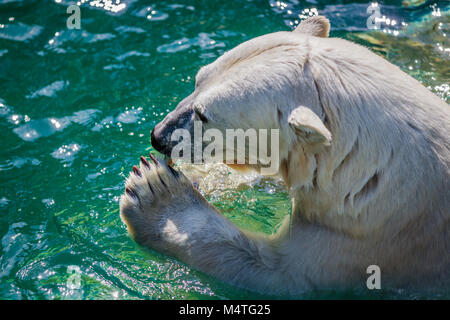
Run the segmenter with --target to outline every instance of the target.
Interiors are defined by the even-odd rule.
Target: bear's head
[[[325,115],[320,105],[320,100],[311,71],[307,66],[309,47],[308,37],[327,37],[329,32],[329,22],[325,17],[315,16],[304,21],[292,32],[278,32],[262,36],[248,41],[229,51],[212,63],[200,69],[196,77],[195,91],[181,102],[174,111],[168,114],[163,121],[156,125],[151,135],[152,145],[162,153],[173,157],[172,150],[179,142],[180,135],[173,135],[179,129],[185,129],[195,137],[195,122],[201,123],[202,131],[210,129],[218,130],[225,138],[228,130],[242,129],[242,131],[267,129],[266,153],[256,153],[256,161],[249,163],[248,154],[244,165],[259,169],[266,167],[271,160],[285,159],[294,145],[301,144],[303,149],[315,154],[331,143],[331,134],[323,122]],[[280,163],[272,163],[272,174],[280,172]],[[273,139],[269,137],[273,129],[277,129],[279,135]],[[195,160],[194,140],[190,140],[193,151],[190,159]],[[230,151],[227,144],[223,143],[223,154]],[[244,163],[229,161],[225,162],[231,165]],[[203,149],[206,145],[204,139],[200,144]],[[251,148],[248,141],[246,139],[246,148]],[[257,147],[263,148],[260,140]],[[261,138],[257,132],[257,139]]]
[[[325,17],[317,16],[305,20],[292,32],[276,32],[252,39],[234,48],[197,73],[195,91],[182,101],[152,132],[152,146],[171,158],[186,136],[177,132],[183,129],[195,138],[190,141],[190,159],[196,161],[196,156],[211,145],[205,137],[197,144],[195,132],[200,122],[202,132],[209,132],[210,141],[221,135],[228,140],[228,130],[246,132],[244,147],[249,151],[251,130],[267,130],[265,152],[259,152],[264,145],[259,138],[255,164],[249,156],[242,162],[230,162],[227,155],[224,162],[229,165],[242,164],[266,174],[263,169],[270,165],[269,174],[280,174],[288,187],[294,202],[294,210],[301,216],[356,235],[388,228],[391,218],[408,220],[412,212],[422,213],[427,197],[433,198],[440,186],[433,181],[438,175],[429,174],[441,167],[444,173],[447,167],[442,166],[439,153],[446,139],[444,128],[448,122],[448,106],[420,83],[378,55],[359,45],[343,39],[328,38],[329,22]],[[239,154],[239,144],[223,145],[223,151]],[[272,139],[270,129],[278,133],[277,139]],[[414,179],[406,178],[411,176],[414,171]]]

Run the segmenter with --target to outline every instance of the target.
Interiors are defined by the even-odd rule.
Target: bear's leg
[[[126,190],[120,201],[120,211],[122,220],[127,224],[129,233],[140,244],[173,256],[197,268],[222,280],[244,287],[260,291],[269,291],[273,293],[273,288],[287,288],[283,280],[288,276],[280,270],[280,257],[276,248],[278,243],[263,236],[246,234],[231,223],[216,209],[205,200],[184,175],[163,163],[157,161],[151,154],[152,161],[148,161],[142,156],[139,168],[135,167],[126,182]]]

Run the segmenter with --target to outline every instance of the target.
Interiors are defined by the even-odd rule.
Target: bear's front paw
[[[125,191],[120,200],[120,214],[123,221],[127,224],[130,235],[139,243],[160,251],[168,252],[178,242],[183,234],[178,235],[179,230],[186,228],[186,217],[191,209],[201,204],[207,206],[206,201],[198,191],[194,189],[191,183],[182,173],[159,161],[150,153],[151,162],[142,156],[139,168],[134,166],[125,184]]]

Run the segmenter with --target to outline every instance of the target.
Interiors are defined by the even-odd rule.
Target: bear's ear
[[[293,32],[308,34],[313,36],[325,38],[329,36],[330,26],[329,20],[323,16],[313,16],[308,18],[300,23],[300,24]]]
[[[300,139],[308,144],[313,145],[320,145],[329,146],[332,139],[332,136],[330,132],[325,126],[321,120],[313,111],[306,107],[300,106],[293,110],[290,114],[288,118],[288,123],[294,130],[297,135]]]

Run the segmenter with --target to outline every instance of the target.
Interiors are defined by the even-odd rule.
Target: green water
[[[370,47],[421,81],[445,100],[449,100],[450,19],[448,1],[381,1],[381,12],[397,23],[381,24],[383,32],[368,31],[366,25],[368,2],[334,1],[216,1],[212,0],[136,1],[118,1],[126,6],[115,14],[100,0],[97,7],[87,2],[81,4],[81,30],[68,30],[66,7],[74,1],[30,1],[0,0],[0,193],[0,299],[181,299],[256,298],[260,296],[229,286],[196,271],[171,258],[139,247],[129,238],[119,217],[118,200],[123,190],[124,179],[139,156],[152,150],[149,141],[151,128],[194,89],[194,77],[198,69],[241,42],[269,32],[291,29],[305,9],[316,9],[330,18],[333,30],[331,35],[349,39]],[[243,228],[271,232],[291,207],[286,190],[274,182],[263,181],[255,184],[241,184],[238,188],[222,186],[207,196],[233,221]],[[315,292],[306,294],[303,298],[415,298],[400,292],[356,292]],[[81,274],[81,289],[71,289],[68,268],[72,266],[78,267]]]

